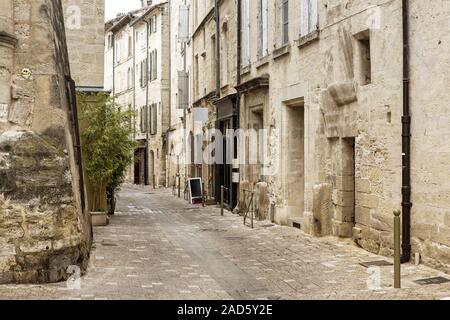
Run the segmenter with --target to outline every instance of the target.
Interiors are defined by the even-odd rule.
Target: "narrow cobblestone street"
[[[224,218],[220,216],[220,210],[214,207],[204,208],[190,205],[172,195],[170,190],[158,190],[127,186],[121,191],[118,206],[118,213],[112,218],[109,227],[95,228],[95,242],[88,274],[81,279],[81,289],[68,289],[66,283],[46,285],[0,285],[0,299],[11,299],[191,299],[195,300],[206,299],[442,299],[450,296],[450,284],[420,286],[412,281],[443,274],[427,267],[408,265],[403,267],[403,290],[392,290],[393,266],[381,267],[381,289],[370,291],[371,273],[359,263],[390,259],[370,254],[354,246],[348,241],[312,238],[295,229],[273,225],[268,222],[256,222],[254,230],[242,224],[242,218],[227,212]]]

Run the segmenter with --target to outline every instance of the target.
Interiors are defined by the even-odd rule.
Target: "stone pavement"
[[[393,266],[368,269],[359,264],[365,262],[390,259],[371,254],[353,245],[350,241],[327,238],[319,239],[303,234],[300,230],[273,225],[266,221],[255,223],[255,229],[244,226],[242,218],[227,212],[224,217],[220,217],[220,210],[214,207],[193,206],[173,196],[170,190],[155,190],[145,187],[125,186],[119,196],[118,213],[112,218],[110,226],[95,228],[95,243],[87,275],[81,278],[80,289],[67,287],[67,283],[44,285],[0,285],[0,299],[7,299],[187,299],[191,300],[210,299],[440,299],[450,297],[450,283],[438,285],[418,286],[414,280],[437,276],[448,276],[425,266],[403,265],[403,290],[393,290]]]

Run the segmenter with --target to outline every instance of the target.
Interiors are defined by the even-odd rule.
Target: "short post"
[[[220,199],[221,203],[221,216],[224,216],[224,187],[222,184],[221,189],[221,201]]]
[[[394,288],[399,289],[401,288],[401,257],[400,259],[401,254],[400,233],[400,218],[401,212],[399,211],[395,211],[394,214],[394,269]]]
[[[178,198],[181,198],[181,177],[178,173]]]
[[[205,185],[206,184],[202,183],[202,206],[204,207],[206,206],[205,201]]]
[[[252,205],[252,211],[251,224],[252,230],[254,227],[254,219],[255,203],[255,199],[254,195],[255,195],[254,191],[252,191],[252,199],[251,197]]]

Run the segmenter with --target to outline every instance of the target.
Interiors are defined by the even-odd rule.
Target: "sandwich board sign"
[[[198,203],[198,201],[202,202],[203,200],[203,196],[202,179],[200,178],[191,178],[193,179],[188,179],[188,187],[189,191],[190,201],[191,204]]]

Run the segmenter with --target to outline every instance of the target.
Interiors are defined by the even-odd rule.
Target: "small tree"
[[[82,148],[85,159],[85,172],[89,181],[96,187],[93,196],[93,206],[98,206],[99,198],[106,195],[96,194],[101,190],[107,190],[108,197],[111,202],[111,206],[110,213],[114,213],[114,194],[124,181],[125,175],[127,169],[133,161],[133,154],[136,144],[133,138],[133,129],[131,125],[134,115],[133,111],[129,110],[123,111],[119,105],[108,95],[104,94],[100,94],[93,99],[91,95],[87,94],[80,94],[78,97],[78,102],[80,109],[81,134],[83,143]],[[100,209],[95,207],[92,210]]]

